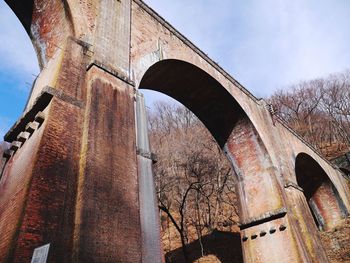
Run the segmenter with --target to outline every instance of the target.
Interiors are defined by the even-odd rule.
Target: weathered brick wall
[[[14,261],[21,262],[30,257],[34,249],[47,243],[51,243],[50,252],[50,262],[65,262],[70,261],[70,256],[72,255],[75,207],[74,207],[76,196],[77,178],[79,159],[78,153],[80,149],[82,113],[80,108],[58,99],[54,99],[48,113],[48,117],[46,125],[34,163],[33,172],[31,182],[26,199],[26,206],[23,212],[23,221],[21,225],[15,253]]]
[[[268,211],[274,211],[284,207],[280,186],[278,185],[276,173],[268,154],[254,127],[246,116],[237,122],[233,131],[226,144],[225,151],[235,166],[234,168],[237,175],[237,191],[241,201],[241,221],[247,220],[258,217]]]
[[[322,229],[325,230],[333,229],[337,226],[342,224],[343,218],[347,217],[347,214],[342,213],[342,208],[338,201],[336,197],[338,195],[334,191],[334,189],[331,184],[331,183],[327,181],[322,183],[317,190],[313,195],[310,201],[314,210],[318,210],[316,216],[321,217],[317,219],[320,220]]]
[[[35,161],[37,152],[39,148],[43,130],[45,128],[41,127],[18,151],[8,162],[3,173],[0,183],[0,262],[11,262],[13,259],[13,253],[17,246],[17,239],[20,232],[19,228],[23,220],[25,206],[28,199],[28,193],[32,180],[32,171]]]
[[[79,181],[76,224],[77,224],[76,240],[79,244],[78,257],[80,262],[113,262],[117,260],[121,262],[141,262],[141,249],[139,208],[135,142],[134,106],[133,89],[125,83],[94,67],[90,71],[87,83],[88,97],[86,109],[86,117],[84,127],[84,139],[80,162],[82,166]]]

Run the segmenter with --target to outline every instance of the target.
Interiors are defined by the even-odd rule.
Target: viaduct
[[[152,174],[152,156],[148,142],[143,97],[137,90],[144,88],[155,90],[169,95],[189,108],[203,122],[227,156],[235,172],[236,191],[239,197],[241,240],[244,262],[329,262],[320,241],[319,231],[331,229],[341,223],[350,210],[350,196],[344,175],[290,129],[270,111],[266,102],[256,98],[180,33],[140,0],[5,0],[28,32],[36,51],[41,71],[33,86],[31,94],[23,114],[3,139],[11,144],[0,153],[0,262],[30,262],[35,248],[50,244],[47,262],[92,262],[153,263],[162,262],[162,256]]]

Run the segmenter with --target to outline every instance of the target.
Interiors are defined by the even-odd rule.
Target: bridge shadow
[[[243,257],[241,244],[240,237],[239,233],[226,232],[218,231],[214,231],[210,234],[202,237],[202,242],[204,250],[204,255],[213,255],[217,257],[221,263],[243,263]],[[194,262],[202,257],[201,248],[198,239],[186,246],[188,253],[188,263]],[[185,263],[185,260],[183,254],[181,246],[180,248],[174,250],[166,253],[165,257],[167,263]]]

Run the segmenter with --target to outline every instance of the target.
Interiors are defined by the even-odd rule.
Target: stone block
[[[25,131],[31,134],[33,134],[39,127],[40,126],[38,122],[31,122],[29,123],[28,123],[25,129]]]
[[[45,120],[45,115],[44,113],[40,111],[40,112],[37,113],[35,117],[35,122],[38,122],[40,127]]]
[[[23,144],[29,139],[30,135],[30,133],[28,132],[21,132],[17,137],[17,141],[21,142]]]
[[[13,150],[9,149],[7,150],[5,150],[3,154],[3,157],[7,159],[9,159],[13,156],[14,152]]]
[[[15,152],[22,146],[22,142],[16,141],[12,142],[12,143],[10,147],[10,150],[13,150]]]

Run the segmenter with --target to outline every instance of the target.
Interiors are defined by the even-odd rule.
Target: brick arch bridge
[[[149,88],[163,92],[184,103],[202,120],[224,150],[236,173],[236,189],[240,200],[241,242],[245,262],[328,262],[313,217],[318,215],[326,227],[339,225],[350,209],[350,196],[344,176],[272,113],[265,101],[256,98],[150,8],[139,0],[92,0],[80,1],[6,0],[29,34],[37,53],[41,71],[33,86],[32,92],[23,115],[6,135],[4,139],[12,144],[4,153],[1,161],[0,202],[0,262],[29,262],[35,248],[50,243],[48,262],[161,262],[159,228],[152,177],[152,156],[148,142],[143,98],[137,89]],[[308,182],[322,177],[327,186],[311,192]],[[325,200],[332,206],[332,213],[322,208]],[[315,209],[315,200],[321,201]],[[315,163],[309,166],[308,158]]]

